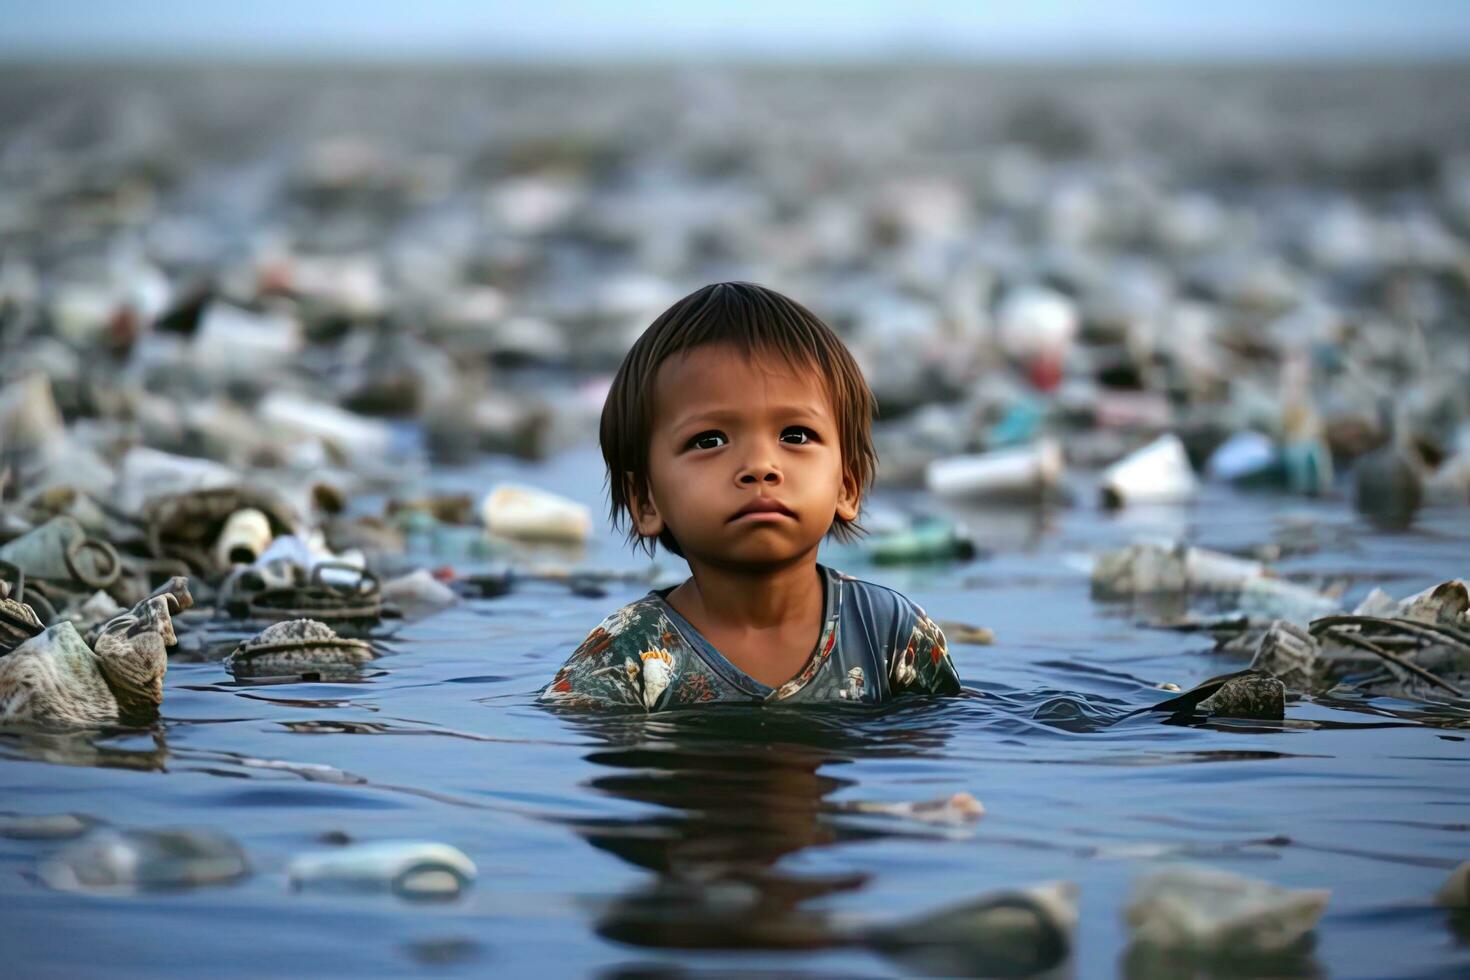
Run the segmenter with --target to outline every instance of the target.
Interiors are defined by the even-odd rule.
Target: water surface
[[[1238,549],[1303,532],[1320,547],[1282,562],[1284,572],[1346,581],[1349,604],[1378,583],[1400,596],[1469,570],[1470,526],[1462,511],[1427,514],[1411,531],[1386,535],[1361,526],[1342,501],[1312,502],[1212,489],[1193,507],[1108,516],[1087,505],[1042,515],[1026,511],[967,514],[989,558],[923,569],[874,569],[834,550],[827,561],[910,594],[934,617],[993,627],[994,647],[954,646],[966,695],[872,710],[727,710],[639,718],[546,711],[533,696],[591,625],[648,586],[614,583],[601,598],[540,584],[386,632],[382,657],[359,682],[239,686],[217,662],[172,664],[161,721],[151,728],[56,735],[0,733],[0,809],[23,813],[81,812],[123,827],[211,827],[228,831],[247,849],[255,872],[237,885],[125,897],[53,893],[32,876],[56,842],[0,839],[0,938],[9,968],[24,976],[256,976],[270,970],[299,975],[629,973],[655,969],[879,976],[908,973],[905,963],[829,940],[846,923],[899,921],[983,892],[1061,878],[1080,884],[1080,924],[1069,969],[1081,977],[1135,973],[1120,913],[1133,879],[1181,859],[1334,894],[1312,950],[1283,972],[1354,977],[1465,975],[1470,966],[1468,933],[1429,901],[1451,868],[1470,855],[1470,713],[1465,707],[1345,696],[1289,703],[1286,722],[1179,726],[1122,714],[1164,699],[1159,682],[1189,685],[1244,664],[1212,652],[1208,635],[1139,628],[1146,610],[1092,601],[1078,556],[1146,534],[1179,534],[1205,545]],[[452,903],[413,906],[395,898],[291,893],[284,864],[336,832],[358,839],[429,838],[459,846],[480,868],[476,886]],[[438,475],[445,488],[482,488],[498,477],[530,478],[600,507],[595,452],[579,450],[534,470],[507,463]],[[921,801],[962,791],[983,800],[987,815],[972,827],[944,828],[846,811],[854,801]],[[636,569],[644,565],[605,530],[581,558],[590,567]],[[916,501],[892,491],[881,502],[901,508]]]

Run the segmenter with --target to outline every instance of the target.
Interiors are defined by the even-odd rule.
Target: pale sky
[[[1462,59],[1470,58],[1470,0],[1237,0],[1221,5],[1167,0],[964,2],[945,0],[748,0],[704,3],[694,0],[235,0],[0,0],[0,59],[209,58],[224,55],[253,58],[633,61],[707,58],[862,59],[940,54],[959,59],[1029,60]]]

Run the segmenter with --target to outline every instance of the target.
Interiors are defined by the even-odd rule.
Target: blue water
[[[398,627],[379,642],[384,655],[360,682],[238,686],[218,662],[172,664],[160,722],[151,728],[58,735],[0,732],[0,809],[27,814],[78,812],[120,826],[223,829],[246,848],[254,873],[233,885],[105,898],[50,891],[33,874],[58,842],[0,839],[0,945],[9,976],[481,975],[618,974],[660,969],[878,976],[906,974],[908,967],[862,947],[804,948],[835,924],[900,921],[987,891],[1065,878],[1080,885],[1080,921],[1068,970],[1078,976],[1132,975],[1121,914],[1131,882],[1153,869],[1181,860],[1333,893],[1313,950],[1282,972],[1343,977],[1463,976],[1470,972],[1470,937],[1430,900],[1452,867],[1470,856],[1470,709],[1381,699],[1302,699],[1288,705],[1286,722],[1180,727],[1120,714],[1161,700],[1160,681],[1184,687],[1243,665],[1213,652],[1207,635],[1141,629],[1139,610],[1093,602],[1078,556],[1146,534],[1181,534],[1203,545],[1239,548],[1261,543],[1304,521],[1324,547],[1280,564],[1285,572],[1346,581],[1348,604],[1379,583],[1398,596],[1469,570],[1470,524],[1462,511],[1429,513],[1409,532],[1381,534],[1359,524],[1342,500],[1313,502],[1212,489],[1194,506],[1110,516],[1087,504],[1041,516],[1028,511],[965,514],[991,555],[970,563],[921,569],[873,569],[835,552],[828,560],[915,597],[934,617],[993,627],[995,645],[953,647],[966,696],[863,712],[730,711],[635,718],[560,714],[535,706],[533,695],[590,627],[647,585],[615,584],[599,599],[536,585]],[[453,902],[418,906],[390,896],[325,896],[288,890],[284,864],[334,831],[357,839],[428,838],[460,847],[480,869],[475,885]],[[504,463],[435,475],[441,487],[481,488],[499,478],[531,479],[600,507],[597,456],[585,449],[537,466]],[[987,810],[978,824],[950,829],[840,811],[850,801],[920,801],[969,791]],[[636,569],[645,565],[604,529],[577,560],[590,567]],[[891,507],[914,503],[901,492],[878,495]]]

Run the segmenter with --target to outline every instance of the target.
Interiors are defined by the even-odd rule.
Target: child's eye
[[[781,436],[781,440],[790,444],[800,445],[815,441],[816,437],[814,432],[808,428],[800,426],[792,426],[785,429]]]
[[[697,434],[688,441],[687,448],[700,449],[712,449],[724,445],[728,441],[723,433],[715,431],[709,431]]]

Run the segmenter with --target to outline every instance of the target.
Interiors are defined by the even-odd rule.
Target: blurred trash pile
[[[534,460],[593,438],[608,379],[633,338],[673,300],[707,281],[747,278],[790,293],[830,321],[853,347],[880,401],[881,482],[928,487],[934,507],[884,524],[859,553],[875,563],[968,560],[978,548],[943,507],[1093,501],[1119,508],[1190,501],[1210,481],[1305,495],[1351,494],[1362,512],[1387,527],[1406,527],[1423,506],[1470,504],[1470,149],[1461,68],[1394,71],[1117,72],[938,69],[489,72],[5,69],[0,181],[0,558],[9,563],[7,630],[97,625],[184,575],[199,605],[175,616],[182,656],[232,656],[236,673],[369,662],[342,634],[526,580],[504,571],[472,580],[452,566],[490,562],[522,568],[530,548],[586,541],[593,523],[585,508],[533,486],[490,487],[479,500],[427,494],[428,469],[500,452]],[[1305,623],[1337,609],[1331,597],[1183,546],[1122,557],[1105,589],[1227,587],[1255,603],[1249,615]],[[1312,642],[1388,644],[1380,629],[1343,624]],[[596,574],[564,568],[551,574],[574,589],[595,588]]]

